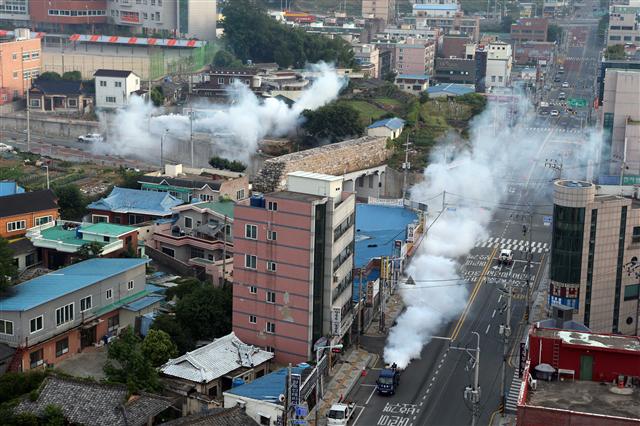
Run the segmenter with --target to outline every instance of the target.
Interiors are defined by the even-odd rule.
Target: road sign
[[[587,99],[577,98],[570,98],[567,100],[567,104],[569,107],[576,108],[582,108],[586,107],[587,103]]]
[[[543,216],[543,222],[544,226],[550,226],[552,223],[552,216]]]
[[[305,417],[308,415],[308,411],[306,407],[302,406],[296,406],[295,409],[295,415],[298,417]]]

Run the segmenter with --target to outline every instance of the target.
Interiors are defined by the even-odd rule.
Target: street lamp
[[[40,167],[46,169],[46,185],[47,189],[50,189],[49,169],[49,165],[45,163]]]
[[[319,415],[319,404],[321,400],[320,391],[321,378],[320,377],[320,352],[325,349],[342,349],[344,344],[337,344],[335,345],[320,346],[315,348],[316,362],[316,387],[315,410],[315,416],[316,424],[318,423]]]
[[[161,171],[163,174],[164,170],[164,153],[163,155],[164,140],[166,136],[169,132],[169,129],[165,129],[165,130],[161,137],[160,154]]]

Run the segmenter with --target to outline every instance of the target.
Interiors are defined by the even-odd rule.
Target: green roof
[[[216,202],[206,202],[194,204],[194,206],[202,209],[206,208],[214,211],[222,215],[233,219],[234,215],[234,211],[235,203],[231,201],[218,201]]]
[[[143,182],[141,188],[144,189],[153,189],[165,191],[173,191],[179,193],[192,193],[193,189],[186,188],[170,185],[156,184]]]
[[[85,232],[113,237],[117,237],[124,234],[136,230],[136,228],[129,226],[103,222],[80,227],[81,232]]]
[[[94,312],[95,316],[100,316],[104,314],[119,308],[127,304],[147,295],[152,293],[146,289],[142,291],[121,299],[113,303],[106,305],[99,309]]]
[[[87,242],[77,237],[75,230],[66,230],[61,227],[63,226],[56,226],[54,227],[48,228],[41,231],[41,234],[44,239],[62,242],[66,244],[75,245],[79,247]]]

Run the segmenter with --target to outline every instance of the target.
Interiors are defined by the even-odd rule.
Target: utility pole
[[[161,173],[164,173],[164,140],[166,136],[169,132],[169,129],[165,129],[165,132],[162,134],[161,138],[160,155],[160,159]]]
[[[27,88],[26,93],[26,121],[27,127],[26,131],[27,147],[27,152],[30,152],[31,139],[30,122],[30,88]],[[29,80],[29,85],[31,85],[31,80]]]
[[[500,329],[503,339],[503,353],[502,376],[501,390],[502,408],[502,417],[505,417],[505,412],[507,400],[507,376],[506,372],[508,352],[509,340],[511,333],[510,323],[511,323],[512,289],[512,284],[510,280],[506,285],[506,290],[508,293],[507,298],[506,315],[505,322]]]
[[[380,279],[380,283],[381,287],[380,292],[380,310],[379,327],[379,331],[382,332],[385,330],[385,312],[386,296],[387,276],[388,270],[387,257],[381,257],[381,269],[382,271]]]
[[[531,283],[531,272],[532,250],[532,223],[533,213],[530,209],[529,214],[529,227],[528,232],[529,234],[527,252],[527,275],[526,302],[526,309],[525,313],[526,321],[526,326],[530,325],[530,318],[531,290],[532,292]]]
[[[404,175],[403,178],[403,184],[402,197],[403,201],[406,197],[407,187],[407,179],[408,171],[410,167],[410,164],[408,160],[409,148],[410,143],[409,142],[409,134],[407,133],[405,148],[405,160],[402,166],[403,166]]]
[[[226,283],[226,264],[227,242],[227,222],[228,218],[225,214],[224,220],[223,233],[223,254],[222,275],[222,284],[225,285]]]
[[[446,204],[446,191],[443,190],[442,199],[442,211],[444,212]]]
[[[195,167],[194,162],[194,150],[193,129],[193,108],[190,108],[189,114],[190,124],[190,141],[191,167],[193,168]]]

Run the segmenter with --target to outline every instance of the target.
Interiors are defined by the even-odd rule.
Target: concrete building
[[[434,64],[436,49],[436,42],[429,40],[408,38],[402,42],[396,44],[395,55],[395,65],[396,71],[400,74],[424,74],[428,76],[433,75],[434,71]]]
[[[362,0],[362,16],[365,18],[377,18],[382,19],[386,24],[395,21],[396,13],[396,0]]]
[[[250,203],[241,203],[236,206],[233,230],[234,244],[233,329],[241,340],[275,353],[277,363],[300,363],[314,358],[313,345],[323,337],[334,343],[349,343],[351,326],[353,321],[352,280],[355,210],[355,194],[344,192],[342,177],[303,172],[294,172],[287,175],[287,190],[253,197]]]
[[[429,76],[422,74],[400,74],[396,76],[394,84],[403,91],[411,94],[418,95],[428,89],[430,80]]]
[[[41,190],[30,192],[20,193],[13,195],[3,196],[0,202],[0,238],[13,239],[24,236],[29,228],[51,222],[55,222],[59,216],[57,200],[52,190]]]
[[[548,20],[545,18],[521,18],[511,24],[511,40],[514,46],[516,46],[524,42],[530,41],[547,42]]]
[[[611,5],[609,9],[609,22],[607,34],[607,46],[619,44],[640,44],[640,4],[634,4],[633,6],[627,5]]]
[[[24,97],[31,84],[41,73],[42,63],[41,39],[36,37],[29,29],[17,29],[8,38],[0,39],[0,104],[6,103],[18,98]],[[7,7],[9,3],[0,4],[0,7]]]
[[[375,122],[368,126],[366,130],[368,136],[378,136],[385,137],[391,139],[395,139],[400,136],[403,130],[405,123],[405,121],[399,118],[395,117],[393,118],[379,120]]]
[[[475,83],[476,67],[476,63],[475,59],[445,58],[436,58],[435,63],[435,70],[434,79],[439,83],[473,84]]]
[[[373,67],[371,73],[372,78],[381,78],[380,71],[380,52],[375,44],[353,44],[352,46],[354,53],[356,63],[362,67],[367,66]]]
[[[445,34],[465,35],[471,37],[473,42],[478,42],[480,35],[480,18],[477,16],[465,16],[458,4],[413,4],[413,17],[417,28],[439,28]]]
[[[98,69],[94,74],[95,82],[95,106],[99,109],[112,109],[125,107],[129,104],[129,100],[132,95],[140,89],[140,77],[131,71],[123,70]]]
[[[13,0],[9,1],[0,2],[0,21],[6,22],[8,24],[17,27],[24,27],[26,23],[30,20],[29,9],[29,0]]]
[[[235,83],[242,83],[256,94],[261,95],[263,91],[262,88],[262,79],[260,75],[260,71],[256,68],[213,68],[203,76],[203,81],[194,85],[193,89],[193,93],[198,96],[209,97],[226,97],[230,86]]]
[[[514,47],[514,63],[517,65],[535,65],[539,64],[543,66],[553,63],[557,45],[553,42],[540,42],[530,41],[528,42],[524,42],[519,44]]]
[[[625,175],[640,175],[640,70],[624,70],[611,68],[606,70],[604,81],[603,105],[599,110],[604,136],[603,151],[601,157],[601,164],[608,165],[609,174],[619,174],[623,160],[626,167]]]
[[[640,205],[632,187],[608,186],[599,186],[586,182],[559,180],[554,183],[554,203],[550,271],[549,304],[560,304],[572,307],[576,313],[573,317],[595,332],[637,334],[638,306],[638,279],[628,268],[640,255]]]
[[[92,28],[98,25],[103,25],[108,22],[107,15],[107,0],[49,0],[45,3],[37,0],[31,0],[29,3],[29,11],[32,25],[40,31],[48,31],[60,33],[70,33],[76,30]]]
[[[216,24],[218,17],[216,6],[217,6],[216,0],[177,0],[173,2],[176,6],[177,12],[176,28],[179,35],[185,38],[194,38],[211,41],[216,40]]]
[[[511,45],[501,42],[492,42],[485,49],[487,52],[485,83],[487,89],[499,87],[509,87],[511,82],[512,58],[512,50]]]
[[[471,58],[467,58],[467,50],[466,46],[473,43],[471,37],[462,35],[454,35],[450,34],[450,35],[443,36],[441,44],[438,49],[438,58],[461,58],[472,59],[474,49],[472,49]]]
[[[637,424],[640,417],[639,388],[636,378],[640,373],[640,345],[638,338],[534,326],[528,335],[528,355],[521,362],[523,377],[517,399],[517,426],[552,425],[613,425],[620,426]]]

